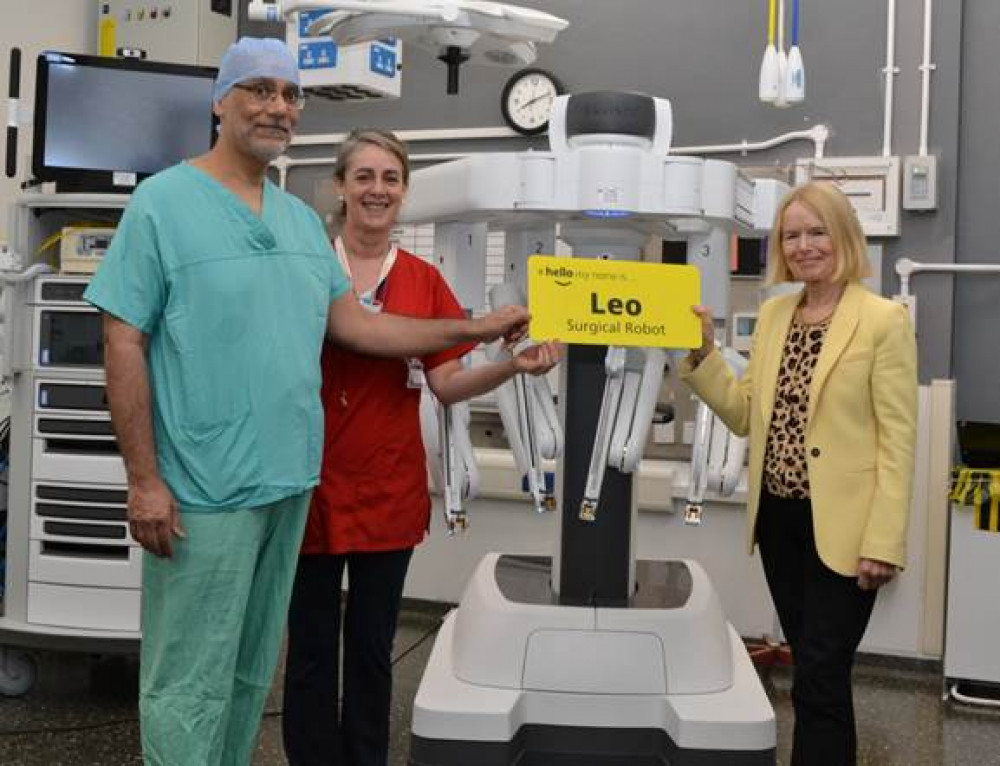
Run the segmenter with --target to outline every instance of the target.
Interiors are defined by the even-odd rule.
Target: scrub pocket
[[[202,425],[182,425],[177,443],[181,454],[198,457],[185,461],[184,467],[191,481],[211,503],[225,504],[259,483],[262,475],[262,466],[255,432],[249,412],[233,419]]]

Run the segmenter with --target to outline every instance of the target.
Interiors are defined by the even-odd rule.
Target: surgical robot
[[[754,766],[775,763],[775,717],[739,635],[727,621],[706,572],[693,560],[637,561],[635,539],[637,508],[636,474],[669,352],[663,349],[570,346],[560,371],[558,419],[574,438],[565,442],[548,432],[545,446],[534,442],[538,424],[550,432],[541,393],[515,381],[499,407],[536,507],[557,506],[560,537],[552,558],[489,554],[478,566],[457,609],[448,616],[440,630],[413,706],[410,766],[549,764],[644,764]],[[550,151],[481,154],[415,171],[402,219],[410,223],[435,222],[435,229],[472,241],[467,232],[488,225],[505,233],[505,270],[511,284],[495,292],[493,304],[523,300],[527,256],[555,252],[556,234],[579,257],[638,259],[650,236],[687,241],[688,262],[702,270],[703,300],[722,319],[728,310],[729,248],[732,229],[760,232],[769,228],[783,185],[776,181],[748,179],[732,163],[671,155],[672,112],[669,101],[633,93],[597,92],[558,97],[550,118]],[[742,468],[744,447],[713,421],[707,410],[698,415],[698,464],[692,472],[686,517],[696,524],[706,491],[731,492]],[[545,498],[538,472],[541,448],[563,447],[552,498]],[[743,357],[725,352],[738,373]],[[468,253],[469,268],[480,268],[474,253]]]

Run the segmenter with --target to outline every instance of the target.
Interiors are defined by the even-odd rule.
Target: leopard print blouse
[[[804,440],[809,400],[809,390],[813,374],[830,322],[829,318],[818,324],[805,324],[795,320],[791,325],[786,338],[777,382],[773,412],[767,440],[764,465],[764,485],[768,493],[779,497],[799,499],[809,499],[810,492]]]

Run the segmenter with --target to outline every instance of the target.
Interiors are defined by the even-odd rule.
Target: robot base
[[[457,610],[449,615],[440,631],[415,700],[409,766],[634,766],[775,766],[775,715],[740,639],[724,617],[716,595],[703,569],[693,561],[637,562],[637,594],[627,608],[560,606],[550,588],[551,564],[547,558],[489,555],[480,563]]]

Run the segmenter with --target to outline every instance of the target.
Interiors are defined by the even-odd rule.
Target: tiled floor
[[[0,763],[4,766],[120,766],[141,764],[136,709],[137,664],[134,658],[107,658],[42,654],[37,685],[24,698],[0,698]],[[941,702],[941,680],[932,668],[894,667],[887,663],[861,663],[856,674],[856,699],[862,766],[1000,766],[1000,712],[962,710]],[[405,611],[398,636],[390,766],[406,765],[409,711],[441,615],[421,608]],[[787,763],[791,718],[788,670],[776,669],[764,673],[764,681],[778,717],[779,763]],[[285,764],[280,745],[280,693],[272,692],[253,765],[274,766]]]

